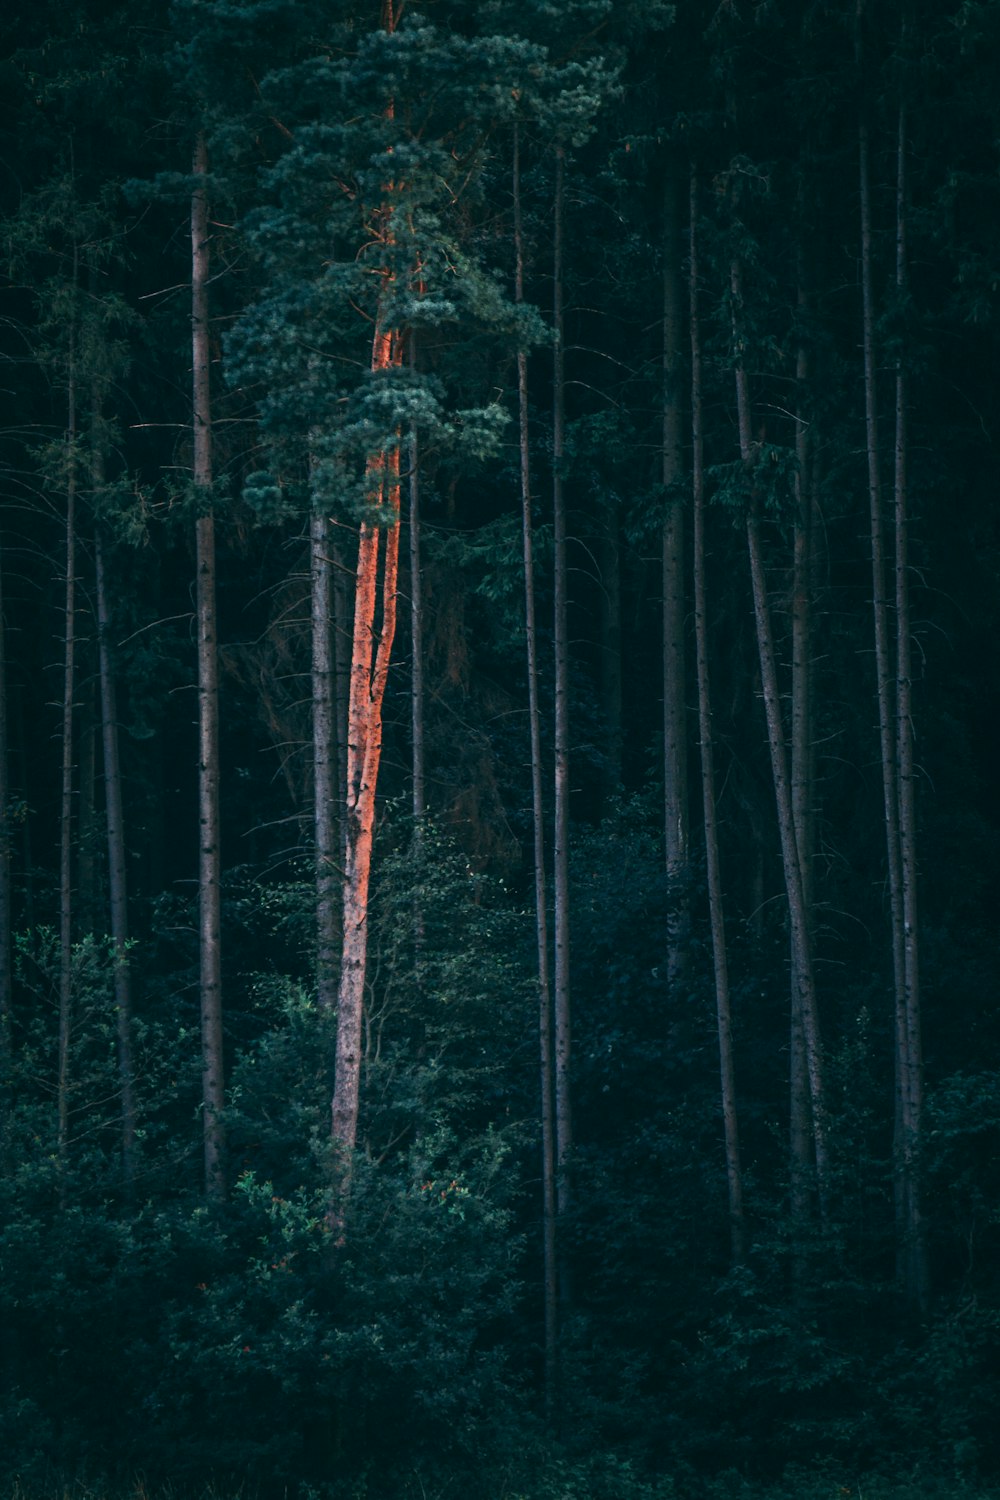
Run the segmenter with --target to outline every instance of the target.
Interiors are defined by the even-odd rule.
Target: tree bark
[[[792,595],[791,757],[790,762],[792,816],[800,867],[805,918],[811,945],[812,940],[813,808],[814,761],[812,723],[812,499],[810,465],[810,426],[806,411],[809,364],[804,332],[800,327],[796,358],[795,501]],[[793,953],[789,1063],[790,1120],[791,1211],[797,1245],[807,1216],[810,1167],[810,1108],[805,1018],[801,1007],[801,987],[795,974]],[[800,321],[806,316],[808,306],[802,253],[800,248],[798,307]]]
[[[571,1083],[571,1030],[569,883],[569,663],[567,574],[567,526],[563,474],[565,443],[564,239],[565,159],[562,146],[557,148],[554,211],[553,317],[554,333],[553,420],[554,639],[555,664],[554,893],[554,1078],[557,1217],[563,1221],[570,1204],[570,1163],[573,1139]],[[562,1261],[560,1299],[569,1301],[569,1273]]]
[[[74,705],[76,681],[76,508],[77,486],[76,463],[77,417],[76,330],[74,321],[69,330],[69,341],[66,445],[68,462],[64,589],[65,610],[60,823],[59,934],[59,1028],[57,1106],[57,1153],[60,1172],[60,1193],[64,1195],[68,1157],[73,990],[72,979],[73,897],[72,870],[73,834]],[[77,249],[73,251],[73,283],[75,288],[78,274]]]
[[[671,906],[667,937],[667,972],[672,983],[678,979],[684,966],[688,922],[686,885],[689,835],[687,760],[684,565],[684,504],[681,493],[684,470],[683,450],[682,373],[683,321],[681,307],[679,195],[676,173],[671,166],[665,181],[663,211],[663,351],[662,479],[665,499],[665,514],[662,532],[665,855]]]
[[[203,1132],[206,1198],[215,1204],[225,1197],[224,1078],[221,959],[221,866],[219,788],[219,696],[214,515],[211,510],[213,475],[208,302],[209,234],[206,179],[208,163],[205,139],[199,134],[192,163],[195,180],[191,211],[193,401],[193,478],[201,512],[196,519],[196,545],[199,730],[199,925]]]
[[[347,1156],[356,1144],[360,1081],[361,1039],[367,956],[367,922],[377,780],[382,744],[382,707],[397,618],[400,487],[399,447],[395,446],[369,459],[370,500],[387,514],[383,522],[366,521],[361,524],[356,578],[347,747],[346,827],[341,966],[338,995],[338,1016],[334,1095],[332,1106],[332,1136]],[[377,372],[399,362],[402,342],[395,330],[376,329],[371,367]],[[379,593],[381,597],[381,619],[375,647],[374,626]],[[379,589],[379,550],[385,552]]]
[[[747,511],[746,526],[759,661],[789,917],[794,1005],[800,1006],[809,1087],[817,1187],[822,1217],[827,1216],[829,1175],[823,1059],[799,850],[797,846],[767,585],[762,552],[758,499],[752,494]],[[734,343],[736,350],[735,374],[741,459],[749,474],[754,454],[751,433],[749,382],[742,352],[742,267],[735,258],[731,267]]]
[[[114,963],[118,1072],[121,1101],[122,1139],[121,1155],[124,1190],[130,1196],[134,1186],[136,1159],[136,1114],[132,1052],[132,982],[129,937],[127,869],[116,693],[110,636],[110,619],[104,541],[100,519],[95,520],[96,601],[108,867],[109,906]],[[98,433],[100,415],[96,401],[92,460],[95,495],[104,485],[104,458]]]
[[[540,1094],[541,1100],[544,1379],[546,1415],[551,1419],[556,1401],[558,1354],[558,1293],[552,1037],[552,1000],[550,979],[541,736],[535,596],[528,390],[528,357],[523,348],[517,355],[520,471],[525,597],[525,628],[528,688],[533,837],[536,952],[538,993]],[[513,192],[516,269],[515,300],[520,305],[524,299],[524,250],[520,185],[520,132],[515,124],[513,168]]]
[[[903,355],[896,361],[894,502],[895,522],[894,578],[897,634],[896,723],[896,781],[899,804],[899,823],[903,965],[903,1018],[899,1065],[902,1075],[899,1090],[902,1103],[900,1166],[904,1184],[904,1287],[910,1300],[923,1309],[928,1295],[927,1252],[919,1189],[919,1151],[922,1121],[923,1093],[917,899],[916,811],[912,693],[912,662],[908,567],[907,374]],[[901,307],[908,290],[907,251],[906,109],[901,103],[898,116],[896,212],[896,288]]]
[[[698,178],[692,169],[690,185],[690,259],[689,263],[692,435],[693,560],[696,658],[702,796],[710,922],[711,929],[727,1182],[731,1264],[739,1265],[745,1256],[745,1230],[742,1175],[732,1036],[732,1017],[720,863],[715,789],[705,567],[705,506],[702,359],[699,305],[698,220]]]

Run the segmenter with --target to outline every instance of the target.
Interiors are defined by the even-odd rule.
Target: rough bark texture
[[[223,1108],[225,1090],[222,1021],[219,775],[219,698],[214,517],[210,510],[213,478],[208,314],[209,232],[205,179],[208,168],[206,143],[200,135],[194,153],[193,170],[196,180],[191,209],[193,399],[193,476],[196,489],[204,498],[205,511],[196,520],[196,597],[199,721],[199,926],[203,1136],[206,1197],[214,1203],[225,1195]]]
[[[741,1263],[745,1254],[743,1188],[732,1037],[732,1019],[716,808],[705,572],[705,499],[701,337],[700,333],[698,267],[698,180],[692,171],[690,193],[690,258],[689,262],[692,434],[693,566],[698,712],[706,867],[712,945],[727,1180],[731,1260],[734,1265]]]

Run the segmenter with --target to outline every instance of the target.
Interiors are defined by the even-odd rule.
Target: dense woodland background
[[[0,584],[0,1257],[0,1467],[32,1492],[69,1481],[323,1496],[656,1497],[769,1489],[829,1496],[989,1487],[1000,1463],[1000,997],[997,978],[1000,690],[1000,7],[987,0],[479,0],[121,0],[37,0],[0,18]]]

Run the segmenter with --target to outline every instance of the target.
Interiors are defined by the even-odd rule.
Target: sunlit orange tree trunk
[[[356,1144],[360,1089],[361,1045],[368,943],[368,908],[377,783],[382,745],[382,708],[397,619],[400,503],[400,451],[399,442],[370,456],[366,464],[368,516],[361,522],[356,573],[348,713],[341,965],[337,1005],[337,1035],[331,1136],[346,1155]],[[382,321],[392,282],[392,271],[386,263],[375,272],[384,279],[372,345],[371,370],[377,376],[402,363],[403,334]],[[377,235],[388,258],[393,236],[391,205],[386,201],[377,214]],[[393,33],[398,16],[392,0],[382,0],[381,21],[384,31]],[[386,114],[394,114],[391,101]]]

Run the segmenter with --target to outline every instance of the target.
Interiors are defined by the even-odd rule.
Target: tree
[[[216,603],[215,525],[214,520],[208,288],[210,271],[210,234],[207,191],[208,157],[205,136],[199,133],[194,149],[191,209],[192,305],[191,321],[193,382],[192,424],[193,438],[193,482],[198,512],[195,523],[197,592],[196,603],[199,722],[198,780],[199,798],[199,935],[202,1062],[202,1108],[206,1197],[215,1204],[225,1197],[225,1140],[222,1114],[225,1098],[222,1011],[221,926],[221,890],[218,633]]]

